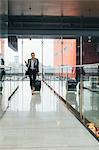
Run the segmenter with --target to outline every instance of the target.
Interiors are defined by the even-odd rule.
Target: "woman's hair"
[[[32,54],[36,54],[33,52],[31,54],[32,57]]]

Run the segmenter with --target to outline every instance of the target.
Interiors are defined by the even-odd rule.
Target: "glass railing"
[[[99,138],[99,64],[87,64],[87,65],[69,66],[62,66],[55,68],[44,70],[44,81],[60,96],[65,100],[67,105],[69,104],[71,107],[74,114],[78,115],[79,118],[82,123],[94,134],[96,138]]]
[[[18,71],[18,70],[12,67],[6,66],[1,65],[0,68],[0,119],[4,113],[9,105],[9,103],[10,99],[13,94],[18,88],[19,84],[18,82],[20,78]]]

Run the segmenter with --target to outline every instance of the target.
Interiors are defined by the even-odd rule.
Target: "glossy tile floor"
[[[43,82],[42,84],[42,88],[39,94],[37,91],[32,97],[29,85],[29,81],[25,81],[21,82],[20,80],[19,84],[19,88],[11,100],[9,104],[9,108],[5,115],[4,116],[0,121],[0,150],[98,150],[99,148],[99,144],[96,140],[83,126],[65,107],[64,105]]]

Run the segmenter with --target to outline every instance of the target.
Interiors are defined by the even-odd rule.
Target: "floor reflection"
[[[40,92],[38,93],[36,92],[35,94],[31,96],[30,107],[30,111],[36,112],[37,110],[38,105],[42,104],[41,103],[41,93]]]
[[[5,100],[5,95],[0,93],[0,118],[2,116],[8,105],[8,101]]]
[[[4,95],[0,94],[0,117],[1,117],[3,113],[2,104],[2,100],[3,96]]]
[[[20,81],[19,84],[19,88],[18,90],[11,99],[10,106],[8,111],[26,111],[43,112],[55,112],[59,111],[60,107],[60,105],[61,105],[57,99],[57,96],[55,95],[54,94],[42,81],[41,91],[39,92],[35,92],[33,96],[31,93],[31,89],[30,88],[29,81]]]

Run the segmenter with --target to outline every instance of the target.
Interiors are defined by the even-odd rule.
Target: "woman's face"
[[[35,54],[33,54],[35,53],[31,54],[32,58],[35,58]]]

